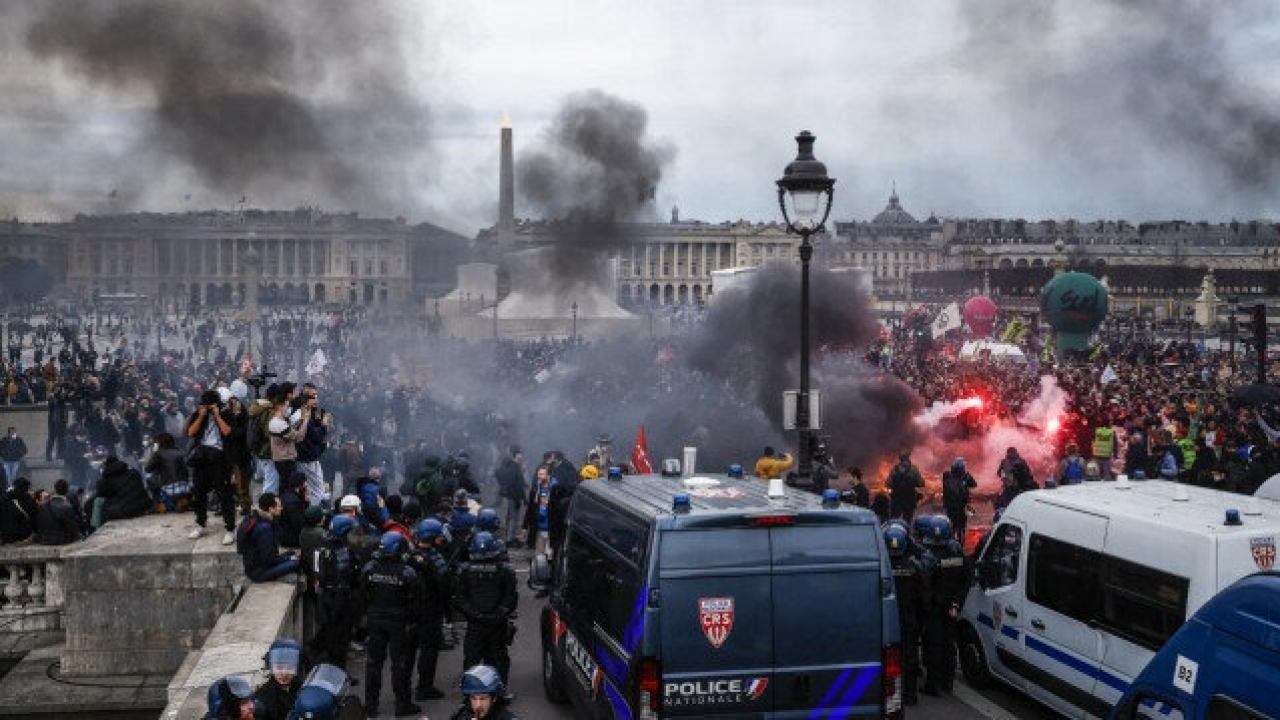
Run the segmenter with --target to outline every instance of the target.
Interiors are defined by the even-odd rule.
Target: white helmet
[[[344,496],[340,501],[339,506],[340,510],[352,509],[359,511],[362,505],[360,499],[355,495],[349,495]]]

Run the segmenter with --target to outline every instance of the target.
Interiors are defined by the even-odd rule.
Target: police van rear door
[[[869,524],[836,524],[806,525],[802,514],[795,525],[771,528],[772,594],[774,650],[774,718],[845,717],[880,717],[882,689],[880,673],[883,645],[881,566],[877,528]]]
[[[663,532],[660,543],[661,664],[663,717],[730,716],[740,718],[760,717],[772,710],[775,635],[769,528],[749,527],[677,528]]]

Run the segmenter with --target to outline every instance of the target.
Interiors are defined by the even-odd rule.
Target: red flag
[[[644,426],[642,424],[638,431],[632,451],[631,456],[631,462],[633,471],[638,474],[649,474],[653,473],[649,454]]]

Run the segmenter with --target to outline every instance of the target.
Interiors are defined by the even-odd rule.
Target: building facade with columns
[[[638,224],[633,226],[635,241],[619,253],[617,267],[618,302],[625,306],[700,305],[713,293],[712,271],[732,268],[754,267],[773,262],[799,263],[799,236],[786,234],[784,227],[776,223],[751,223],[744,221],[714,224],[695,221],[681,221],[674,210],[671,223]]]
[[[325,213],[309,207],[291,211],[246,210],[239,212],[137,213],[106,216],[79,216],[67,223],[32,224],[8,223],[0,231],[0,256],[33,254],[61,280],[60,294],[85,300],[104,295],[142,295],[169,308],[236,306],[245,298],[250,250],[259,257],[259,300],[265,304],[325,304],[398,305],[427,290],[431,284],[432,258],[444,245],[465,247],[466,239],[432,225],[410,226],[402,219],[368,219],[353,213]]]

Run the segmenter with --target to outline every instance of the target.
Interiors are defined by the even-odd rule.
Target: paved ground
[[[536,600],[527,588],[521,585],[519,633],[512,649],[512,686],[517,698],[513,707],[523,720],[539,720],[570,719],[574,717],[569,708],[548,703],[542,692],[540,649],[538,637],[538,622],[542,601]],[[959,686],[953,696],[933,698],[922,696],[920,705],[908,709],[907,717],[945,720],[1047,720],[1055,716],[1027,700],[1006,691],[995,690],[980,694],[966,686]],[[462,671],[461,648],[440,655],[438,686],[449,694],[448,699],[423,703],[424,714],[419,717],[437,720],[449,717],[460,703],[460,696],[456,690],[458,677]],[[369,717],[390,718],[393,704],[389,676],[383,679],[381,714]],[[521,562],[517,561],[517,568],[523,581],[525,573]],[[361,666],[352,670],[363,679],[363,670]],[[358,696],[362,696],[363,687],[354,689]]]

